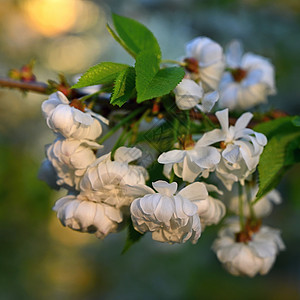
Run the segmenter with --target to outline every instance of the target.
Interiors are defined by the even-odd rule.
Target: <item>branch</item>
[[[8,78],[0,77],[0,87],[3,87],[19,89],[23,91],[29,91],[48,95],[53,92],[51,88],[48,84],[41,82],[28,82],[15,80]],[[141,106],[134,101],[130,101],[125,104],[120,109],[118,106],[114,106],[110,103],[108,98],[100,94],[99,94],[95,109],[96,112],[101,114],[106,117],[113,111],[120,110],[128,110],[133,111]],[[272,119],[276,119],[281,117],[288,116],[284,111],[275,110],[265,114],[264,118],[260,120],[251,120],[248,126],[251,128],[258,124]],[[203,115],[199,112],[192,110],[190,112],[190,117],[195,120],[203,120]],[[86,95],[77,89],[72,89],[72,98],[79,98]],[[213,114],[207,114],[206,116],[215,124],[219,124],[217,117]],[[237,118],[230,117],[229,120],[230,125],[234,125],[237,119]]]
[[[27,82],[23,81],[15,80],[8,78],[0,77],[0,86],[3,87],[11,88],[15,88],[19,89],[23,91],[30,91],[42,94],[48,94],[50,93],[48,85],[42,82]]]
[[[192,110],[190,112],[190,117],[195,120],[203,120],[203,115],[199,112]],[[207,113],[206,116],[215,124],[219,124],[219,120],[217,118],[215,114]],[[253,118],[246,127],[252,128],[258,124],[263,122],[261,121],[253,120]],[[238,118],[230,117],[229,118],[229,125],[233,125],[236,123],[237,119]]]
[[[48,84],[41,82],[28,82],[16,80],[4,77],[0,77],[0,87],[15,89],[20,89],[21,91],[32,92],[48,95],[52,93],[53,89]],[[101,114],[106,118],[111,112],[115,110],[119,110],[120,108],[118,106],[114,106],[110,103],[108,98],[100,94],[99,95],[95,107],[95,111]],[[131,102],[127,103],[121,108],[123,110],[132,110],[136,109],[141,106],[135,102]],[[72,89],[72,98],[80,98],[87,95],[78,89]]]

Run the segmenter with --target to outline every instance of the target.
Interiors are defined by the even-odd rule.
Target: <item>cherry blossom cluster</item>
[[[95,141],[102,133],[101,122],[107,122],[104,118],[89,111],[76,102],[72,104],[61,92],[57,92],[42,104],[42,111],[48,126],[56,135],[55,141],[50,145],[46,146],[46,158],[42,164],[39,175],[43,179],[53,187],[62,187],[68,190],[68,195],[57,201],[54,208],[62,224],[76,230],[95,233],[97,237],[104,237],[109,233],[117,230],[118,224],[123,221],[123,214],[126,214],[132,198],[124,194],[122,187],[128,184],[144,184],[148,172],[142,167],[130,165],[128,164],[141,156],[141,151],[136,148],[119,147],[115,152],[113,161],[111,153],[96,157],[97,150],[104,148]]]
[[[274,95],[276,92],[274,67],[268,59],[252,53],[243,53],[243,46],[239,41],[235,40],[229,44],[224,55],[221,45],[206,37],[198,37],[186,45],[186,57],[183,62],[187,71],[185,77],[175,90],[176,100],[177,106],[182,110],[187,110],[195,107],[204,112],[209,112],[218,100],[218,108],[225,108],[240,111],[251,108],[261,103],[267,103],[267,95]]]
[[[236,41],[232,42],[224,55],[220,45],[206,37],[199,37],[190,42],[186,48],[186,54],[181,63],[185,67],[186,75],[172,93],[175,107],[179,111],[199,111],[204,115],[217,107],[215,114],[217,122],[214,129],[205,128],[204,132],[191,133],[188,127],[184,136],[176,137],[170,149],[160,152],[152,163],[164,165],[160,180],[152,180],[145,167],[137,163],[146,150],[140,145],[132,145],[124,138],[119,138],[117,143],[108,147],[99,144],[97,140],[102,134],[104,124],[108,125],[108,120],[90,110],[79,100],[70,101],[60,92],[52,94],[42,105],[42,111],[48,126],[56,136],[55,141],[46,147],[46,158],[42,164],[39,175],[44,180],[53,188],[63,188],[67,190],[67,195],[57,201],[53,208],[62,224],[76,231],[93,233],[99,238],[105,238],[108,234],[121,230],[126,224],[131,223],[134,229],[142,235],[150,231],[153,240],[172,244],[189,242],[196,243],[207,226],[224,223],[212,247],[220,261],[231,274],[253,276],[258,273],[265,274],[270,270],[279,251],[285,249],[279,231],[261,224],[261,219],[271,213],[273,205],[282,202],[278,191],[273,191],[256,203],[255,196],[258,189],[256,182],[256,169],[267,141],[266,136],[247,127],[254,114],[247,112],[242,113],[233,126],[229,121],[229,110],[244,110],[266,101],[267,96],[275,92],[274,75],[274,68],[267,59],[250,53],[243,54],[242,45]],[[146,120],[135,120],[138,133]],[[222,221],[229,213],[238,217]],[[130,123],[126,126],[136,126]]]

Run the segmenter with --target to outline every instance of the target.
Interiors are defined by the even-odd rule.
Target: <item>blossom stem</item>
[[[105,141],[110,137],[125,124],[129,121],[135,117],[145,109],[144,107],[141,107],[135,110],[127,116],[115,126],[105,135],[98,140],[98,143],[101,144]]]
[[[205,113],[201,111],[201,113],[204,121],[205,120],[209,126],[213,129],[217,128],[216,127],[212,121]]]
[[[165,59],[160,61],[162,62],[160,63],[165,63],[176,64],[180,66],[185,67],[187,64],[186,63],[174,60]]]
[[[250,185],[246,183],[247,199],[247,200],[249,207],[250,215],[251,219],[257,220],[256,219],[256,217],[255,212],[253,208],[253,204],[252,200],[251,189]]]
[[[79,100],[83,102],[90,98],[95,96],[103,92],[104,91],[100,90],[96,92],[91,94],[86,95],[80,98]]]
[[[186,130],[187,128],[187,137],[190,133],[191,123],[190,117],[190,115],[189,111],[186,111],[186,116],[187,126]]]
[[[177,118],[174,119],[173,128],[173,144],[175,144],[178,140],[178,132],[179,122]]]
[[[169,183],[172,183],[174,180],[175,174],[173,168],[172,169],[170,175]]]
[[[241,184],[239,182],[238,186],[239,198],[239,213],[240,227],[241,231],[244,231],[245,227],[244,218],[243,201],[243,188]]]
[[[113,156],[117,148],[119,148],[119,147],[124,145],[128,137],[130,132],[126,130],[123,130],[123,131],[120,135],[117,141],[111,151],[112,155]]]
[[[152,110],[148,109],[143,113],[143,114],[138,121],[136,121],[132,129],[132,134],[130,142],[130,144],[134,144],[136,142],[139,126],[140,124],[146,117],[150,112]]]

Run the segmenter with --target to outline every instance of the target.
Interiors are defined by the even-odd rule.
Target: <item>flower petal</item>
[[[189,182],[193,182],[196,178],[201,172],[201,168],[198,166],[193,162],[191,160],[189,156],[186,156],[183,162],[182,171],[182,179],[185,181]]]
[[[213,91],[215,92],[206,93],[203,98],[202,101],[202,105],[198,105],[197,107],[199,107],[201,111],[206,112],[210,112],[213,107],[218,100],[219,98],[219,93],[217,91]]]
[[[186,151],[184,150],[170,150],[172,151],[165,152],[161,154],[158,158],[158,162],[162,164],[178,163],[182,161],[186,155]]]
[[[207,146],[209,147],[195,147],[195,149],[188,152],[188,154],[190,157],[191,161],[198,165],[199,167],[204,168],[212,168],[220,162],[221,156],[219,152],[216,148]]]
[[[237,162],[239,158],[240,152],[240,147],[236,145],[231,145],[231,144],[227,146],[222,153],[222,156],[228,161],[233,164]]]
[[[165,223],[167,226],[173,214],[175,209],[172,199],[167,196],[162,196],[159,201],[154,213],[158,221]]]
[[[217,110],[216,115],[218,119],[222,129],[225,134],[227,134],[229,126],[228,111],[228,109],[225,109],[221,111],[218,111]]]
[[[223,85],[221,81],[222,87],[220,87],[220,98],[218,103],[221,109],[222,108],[228,108],[231,110],[235,109],[238,103],[238,92],[240,88],[240,86],[235,82],[230,82],[227,84],[223,83]],[[222,77],[225,77],[226,73],[225,75]]]
[[[265,135],[261,133],[255,132],[254,130],[254,134],[258,143],[262,146],[265,146],[267,143],[267,139]]]
[[[115,152],[114,157],[115,162],[116,161],[129,163],[136,160],[142,156],[142,151],[136,147],[130,148],[122,146],[123,147],[119,147]]]
[[[140,206],[143,212],[143,213],[151,215],[152,214],[153,214],[156,209],[159,202],[162,197],[162,196],[158,194],[154,194],[152,195],[147,195],[143,197],[139,200]],[[136,203],[138,199],[136,199],[135,201],[134,199],[134,203]]]
[[[176,103],[179,109],[184,110],[190,109],[192,108],[199,103],[203,96],[204,92],[202,86],[198,84],[194,81],[190,79],[183,79],[180,84],[178,84],[174,91],[175,93],[175,97]]]
[[[154,194],[155,192],[153,189],[145,185],[141,184],[138,184],[134,185],[125,185],[123,188],[124,194],[131,196],[135,198],[140,197],[142,197],[148,194]]]
[[[226,60],[227,66],[234,69],[240,67],[241,62],[243,53],[243,46],[241,42],[237,40],[232,40],[234,41],[231,41],[226,50]]]
[[[247,113],[242,114],[238,119],[236,122],[234,128],[235,126],[235,131],[238,131],[243,129],[247,127],[248,124],[253,117],[253,114],[249,112],[245,112]]]
[[[196,182],[195,182],[182,189],[177,195],[179,195],[186,199],[190,200],[191,201],[196,201],[205,199],[208,197],[208,193],[206,187],[204,183]]]
[[[89,126],[94,122],[94,119],[90,115],[79,110],[73,107],[71,107],[72,113],[74,117],[75,121],[76,121],[84,125]]]
[[[176,182],[170,183],[169,183],[165,181],[159,180],[157,181],[152,183],[154,189],[159,193],[163,195],[171,196],[175,194],[178,186]]]
[[[203,147],[208,146],[221,141],[225,140],[225,136],[226,137],[223,131],[219,129],[215,129],[213,130],[208,132],[204,134],[196,144],[195,147]]]

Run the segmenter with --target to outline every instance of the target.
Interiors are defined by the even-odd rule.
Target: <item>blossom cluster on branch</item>
[[[267,96],[275,93],[274,68],[269,59],[250,53],[243,54],[242,44],[235,40],[229,44],[225,53],[219,44],[207,37],[198,37],[187,44],[185,54],[180,61],[162,60],[160,48],[153,34],[142,24],[124,17],[112,15],[116,33],[108,24],[107,29],[115,39],[136,61],[134,66],[109,62],[103,62],[87,70],[72,88],[79,90],[94,85],[91,93],[79,98],[73,93],[54,92],[42,105],[42,111],[47,125],[55,135],[54,143],[46,146],[46,157],[40,169],[39,178],[47,182],[54,189],[66,188],[67,194],[56,202],[53,208],[62,224],[74,230],[91,233],[102,239],[111,233],[128,228],[127,248],[149,231],[153,240],[172,244],[190,242],[197,243],[207,226],[218,225],[221,229],[212,247],[220,261],[231,274],[251,276],[268,273],[277,255],[285,247],[278,230],[262,224],[262,219],[270,214],[274,204],[282,203],[280,194],[274,189],[282,172],[296,162],[289,160],[282,162],[281,158],[297,148],[295,141],[300,139],[298,117],[287,117],[250,128],[248,126],[258,105],[267,101]],[[120,107],[105,114],[98,95],[108,95],[107,104]],[[229,113],[236,115],[235,123],[230,122]],[[191,117],[200,113],[201,119]],[[207,116],[213,114],[216,122]],[[281,133],[284,124],[285,136]],[[129,104],[135,104],[131,111]]]

